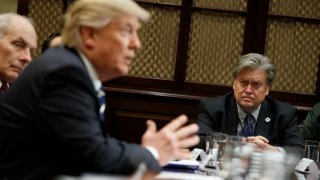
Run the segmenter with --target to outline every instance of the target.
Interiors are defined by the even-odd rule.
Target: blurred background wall
[[[106,127],[111,135],[117,138],[132,142],[139,142],[141,136],[145,129],[146,118],[155,120],[159,128],[181,113],[188,115],[190,122],[196,121],[199,99],[221,95],[232,90],[233,79],[231,75],[231,71],[241,55],[250,52],[262,53],[268,56],[275,64],[278,72],[270,93],[273,98],[287,102],[297,107],[299,123],[303,120],[308,112],[315,103],[320,101],[320,0],[159,0],[135,0],[152,14],[150,21],[143,26],[139,33],[143,46],[138,52],[128,76],[122,77],[105,83],[107,99]],[[40,48],[43,41],[51,32],[62,31],[63,14],[74,0],[18,0],[17,12],[30,17],[34,20],[38,38],[38,48],[34,54],[35,58],[41,54]],[[4,7],[3,2],[14,3],[10,0],[1,0],[0,7]]]
[[[0,3],[0,13],[13,12],[17,12],[17,8],[18,0],[1,0]]]

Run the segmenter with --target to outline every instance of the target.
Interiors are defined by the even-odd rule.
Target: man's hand
[[[159,155],[159,164],[162,166],[166,165],[170,160],[182,159],[191,158],[191,153],[184,151],[180,151],[180,149],[185,148],[191,147],[197,145],[199,142],[199,138],[196,134],[200,128],[195,124],[184,126],[187,122],[187,118],[185,115],[181,115],[173,120],[159,131],[157,131],[156,125],[153,121],[149,120],[147,122],[147,129],[142,138],[142,146],[146,147],[150,146],[154,148],[158,151]]]
[[[268,145],[269,142],[265,137],[261,136],[250,136],[252,137],[247,137],[246,141],[249,143],[252,143],[256,145],[257,150],[262,151],[268,150],[273,151],[279,151],[279,149],[277,147],[273,146],[272,147],[269,143]]]

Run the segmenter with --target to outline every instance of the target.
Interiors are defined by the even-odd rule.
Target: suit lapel
[[[257,121],[255,128],[255,135],[260,135],[264,137],[268,138],[268,133],[269,135],[270,128],[272,124],[273,117],[271,113],[270,114],[270,109],[269,104],[265,99],[261,105],[261,106]]]
[[[228,110],[225,112],[231,112],[226,114],[226,121],[225,132],[228,134],[233,135],[237,135],[237,129],[239,121],[239,118],[237,108],[236,102],[234,97],[230,98],[230,99],[228,103]]]
[[[95,98],[95,102],[96,110],[97,117],[100,117],[100,106],[97,93],[92,82],[87,69],[83,60],[80,55],[75,49],[71,48],[72,49],[68,49],[70,50],[79,57],[76,59],[80,61],[78,62],[81,63],[83,68],[86,72],[88,77],[88,86],[90,86],[91,93],[92,93]],[[105,121],[101,121],[100,118],[97,118],[98,122],[100,123],[100,127],[104,137],[105,135],[106,137],[106,132],[104,122]]]

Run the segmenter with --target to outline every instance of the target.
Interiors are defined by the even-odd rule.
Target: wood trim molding
[[[136,96],[141,96],[152,97],[150,96],[161,98],[171,98],[176,100],[180,100],[182,99],[191,101],[198,100],[208,97],[212,97],[225,94],[233,89],[231,87],[215,86],[209,85],[211,86],[204,85],[200,86],[199,85],[195,87],[195,89],[199,88],[203,91],[197,93],[190,91],[178,91],[166,90],[156,89],[140,88],[136,88],[120,86],[107,85],[106,90],[112,93],[119,94],[128,94]],[[317,96],[314,94],[300,94],[296,93],[286,92],[271,91],[270,96],[278,100],[282,101],[287,102],[297,107],[298,111],[299,110],[309,111],[312,107],[318,100]],[[213,91],[204,93],[203,88],[209,88]]]
[[[18,2],[17,13],[21,15],[28,16],[29,10],[29,0],[18,0]]]
[[[315,93],[317,96],[319,100],[320,98],[319,99],[320,94],[320,54],[319,54],[318,69],[317,75],[316,88]]]

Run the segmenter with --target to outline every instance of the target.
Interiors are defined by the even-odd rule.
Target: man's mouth
[[[12,66],[12,69],[16,72],[20,74],[23,70],[22,69],[22,68],[16,66]]]
[[[130,65],[133,59],[134,58],[130,56],[126,56],[128,57],[125,57],[125,63],[128,65]]]
[[[243,100],[248,101],[252,101],[254,99],[250,97],[242,97]]]

